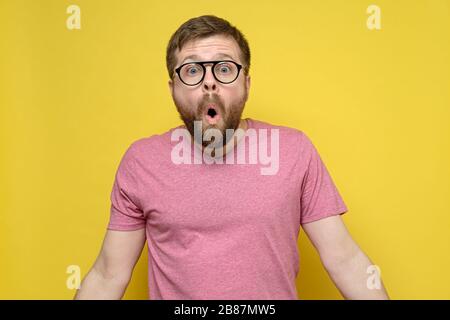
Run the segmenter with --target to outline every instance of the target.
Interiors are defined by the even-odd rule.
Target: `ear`
[[[169,79],[168,84],[170,92],[173,98],[173,96],[174,84],[172,79]]]
[[[250,90],[251,82],[251,78],[249,74],[246,78],[246,86],[248,92]]]

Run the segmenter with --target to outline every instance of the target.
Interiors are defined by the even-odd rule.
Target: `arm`
[[[345,299],[389,299],[389,298],[380,278],[380,288],[369,289],[366,282],[371,275],[367,273],[368,266],[374,265],[370,260],[358,246],[352,238],[346,228],[340,216],[337,215],[301,225],[319,254],[323,265],[334,283]]]
[[[101,251],[91,270],[85,277],[73,300],[88,299],[121,299],[130,280],[134,267],[137,262],[145,243],[145,228],[133,231],[118,231],[108,230],[104,239]]]

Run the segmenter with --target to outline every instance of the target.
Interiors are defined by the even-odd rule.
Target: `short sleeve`
[[[139,178],[136,173],[136,163],[133,145],[131,145],[123,155],[116,173],[110,197],[111,202],[110,211],[110,217],[107,229],[129,231],[144,228],[146,224],[146,220],[142,208],[140,207],[139,194]]]
[[[345,214],[348,210],[332,179],[326,167],[313,143],[306,134],[302,131],[301,141],[302,139],[302,153],[306,160],[306,169],[301,186],[301,215],[300,223],[303,224],[325,218],[331,216]]]

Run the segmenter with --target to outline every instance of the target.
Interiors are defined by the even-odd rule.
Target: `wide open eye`
[[[191,77],[195,77],[202,73],[203,70],[202,70],[201,66],[200,66],[196,64],[187,64],[189,65],[185,65],[182,69],[182,76]]]
[[[224,61],[220,62],[215,66],[214,71],[216,78],[220,81],[224,83],[229,83],[235,80],[237,77],[239,70],[236,64],[232,62],[228,61]]]
[[[217,65],[216,70],[217,71],[220,73],[218,74],[227,75],[232,72],[232,66],[228,63],[221,63]]]

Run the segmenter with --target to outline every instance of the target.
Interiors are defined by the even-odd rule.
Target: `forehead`
[[[191,61],[202,61],[220,59],[224,58],[233,60],[240,63],[239,56],[240,50],[236,42],[233,38],[222,35],[216,35],[210,37],[188,41],[182,48],[182,49],[176,52],[178,64]]]

